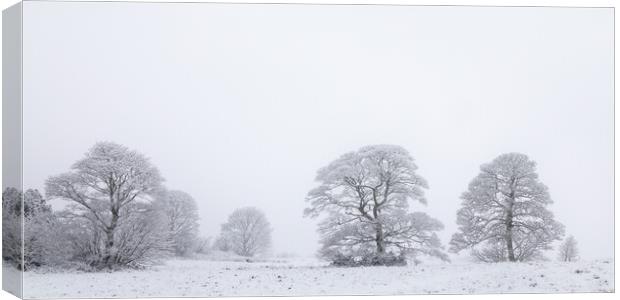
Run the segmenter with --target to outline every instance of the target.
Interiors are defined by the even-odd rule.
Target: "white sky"
[[[273,225],[275,250],[311,254],[318,248],[315,221],[302,218],[305,193],[314,186],[315,171],[343,153],[370,144],[400,144],[410,151],[420,167],[419,173],[429,181],[428,206],[423,209],[446,224],[441,236],[445,245],[456,229],[455,218],[461,195],[481,165],[504,152],[524,152],[539,163],[540,179],[548,185],[555,203],[549,208],[578,240],[583,258],[613,257],[613,9],[277,5],[86,3],[25,2],[24,17],[24,186],[42,188],[45,178],[65,171],[97,141],[111,140],[145,153],[160,169],[169,188],[189,192],[199,202],[202,234],[214,237],[232,209],[252,205],[264,210]]]

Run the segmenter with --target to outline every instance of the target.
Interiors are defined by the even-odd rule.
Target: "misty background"
[[[160,170],[168,188],[186,191],[199,203],[202,236],[215,236],[234,208],[253,205],[264,211],[273,227],[273,251],[313,255],[318,247],[315,220],[302,218],[306,194],[314,185],[315,172],[342,154],[370,144],[398,144],[409,150],[419,166],[418,173],[429,181],[428,206],[413,204],[412,209],[424,210],[446,225],[440,236],[445,246],[456,229],[456,210],[461,206],[459,197],[482,165],[504,152],[523,152],[538,163],[538,172],[555,203],[549,208],[576,238],[583,258],[613,257],[613,9],[598,8],[446,7],[200,4],[74,3],[23,3],[31,20],[24,20],[23,111],[24,187],[42,189],[46,178],[66,171],[97,141],[114,141],[146,154]]]

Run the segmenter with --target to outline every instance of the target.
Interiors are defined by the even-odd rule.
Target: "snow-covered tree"
[[[49,206],[37,189],[28,189],[23,194],[18,190],[14,188],[7,188],[3,193],[3,258],[17,267],[26,269],[46,264],[55,259],[60,254],[53,249],[57,244],[55,240],[55,216],[52,214],[50,204]]]
[[[51,208],[41,194],[37,189],[28,189],[23,195],[17,188],[6,188],[3,192],[3,208],[9,213],[15,215],[24,215],[24,217],[28,217],[34,215],[45,212],[50,212]],[[22,204],[23,206],[23,213],[22,210]],[[22,202],[22,197],[24,198]]]
[[[409,152],[400,146],[392,145],[375,145],[364,147],[356,151],[347,153],[319,170],[316,179],[320,184],[308,193],[306,200],[311,206],[304,211],[304,216],[317,217],[323,214],[328,216],[319,224],[319,232],[322,236],[322,255],[327,258],[360,254],[365,255],[370,253],[379,256],[389,252],[401,254],[410,254],[423,253],[447,259],[446,255],[441,251],[441,244],[435,232],[444,228],[441,223],[422,212],[409,213],[409,202],[427,203],[422,190],[428,188],[427,181],[415,172],[418,168]]]
[[[123,253],[119,248],[129,243],[134,242],[132,238],[142,238],[138,232],[133,233],[129,231],[119,234],[120,226],[134,226],[138,223],[128,224],[134,221],[139,222],[131,218],[133,213],[139,213],[143,210],[135,206],[137,202],[147,199],[152,192],[160,189],[160,185],[163,180],[158,171],[144,155],[119,144],[108,142],[101,142],[96,144],[86,153],[85,157],[75,163],[70,172],[51,177],[46,182],[46,195],[50,198],[64,199],[72,202],[68,209],[72,214],[86,219],[93,227],[93,235],[103,234],[102,242],[95,245],[98,258],[92,263],[100,267],[110,267],[127,263],[126,259],[122,257]]]
[[[560,261],[569,262],[575,261],[579,259],[579,254],[577,246],[577,242],[573,235],[569,235],[560,246],[559,251],[559,257],[558,257]]]
[[[23,242],[22,236],[23,220],[23,215],[21,211],[22,199],[23,194],[20,190],[11,187],[4,190],[2,194],[2,242],[3,246],[2,251],[3,260],[21,268],[22,264]]]
[[[55,244],[53,240],[48,240],[54,229],[55,218],[51,211],[51,207],[42,196],[38,190],[29,189],[25,191],[23,198],[24,229],[24,267],[26,268],[39,266],[45,264],[47,260],[51,258],[50,255],[55,252],[52,248]]]
[[[220,238],[217,241],[223,243],[224,247],[228,247],[237,254],[243,256],[251,257],[257,254],[263,254],[268,251],[271,245],[271,226],[263,212],[254,207],[246,207],[235,210],[229,217],[227,223],[222,225]]]
[[[166,221],[168,233],[173,244],[176,255],[186,255],[193,251],[198,241],[198,225],[199,218],[197,205],[195,200],[187,193],[180,191],[169,191],[165,190],[157,194],[154,204],[163,214]]]
[[[483,261],[495,262],[500,261],[524,261],[541,257],[543,250],[550,249],[551,243],[563,236],[563,226],[554,219],[553,215],[546,207],[552,203],[547,187],[540,181],[536,172],[536,163],[523,154],[515,153],[508,153],[495,158],[492,162],[481,166],[480,173],[470,183],[467,191],[462,194],[462,206],[457,213],[458,233],[454,234],[450,243],[452,251],[457,252],[466,249],[471,249],[474,256]]]
[[[34,215],[39,215],[43,213],[47,213],[51,212],[51,207],[43,197],[40,192],[36,189],[28,189],[24,194],[24,209],[23,207],[24,213],[24,217],[27,218]]]

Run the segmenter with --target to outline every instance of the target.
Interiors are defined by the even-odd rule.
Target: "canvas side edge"
[[[23,189],[22,168],[22,62],[22,38],[23,4],[20,2],[6,9],[2,13],[2,87],[2,186],[3,192],[8,188]],[[3,252],[3,273],[2,288],[9,293],[21,298],[23,294],[23,272],[14,266],[5,262]],[[12,224],[20,228],[22,249],[21,250],[23,262],[23,218],[18,218],[19,224]],[[3,240],[5,237],[5,230],[9,230],[3,226]]]

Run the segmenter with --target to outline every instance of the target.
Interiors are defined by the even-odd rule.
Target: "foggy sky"
[[[115,141],[145,154],[159,167],[168,188],[186,191],[199,202],[202,236],[215,236],[233,208],[253,205],[264,211],[272,224],[275,251],[312,255],[317,248],[316,220],[302,218],[305,194],[313,187],[316,171],[343,153],[371,144],[398,144],[409,150],[429,183],[428,206],[412,205],[443,221],[445,228],[440,235],[445,246],[455,231],[459,196],[479,171],[479,166],[506,152],[523,152],[538,163],[539,178],[548,186],[554,203],[550,208],[569,233],[576,236],[583,258],[613,257],[613,9],[278,5],[87,3],[24,2],[24,186],[42,189],[46,177],[64,172],[97,141]]]

